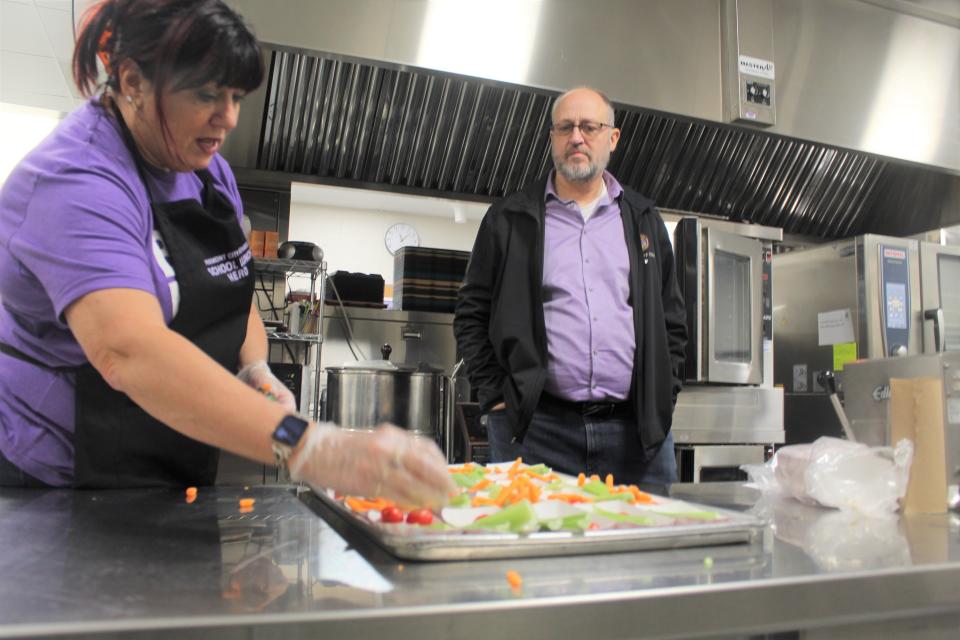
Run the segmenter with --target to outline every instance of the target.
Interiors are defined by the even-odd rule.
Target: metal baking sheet
[[[762,542],[763,521],[751,515],[685,501],[689,505],[724,516],[725,521],[702,524],[687,524],[587,531],[558,531],[523,533],[460,531],[453,533],[438,531],[422,532],[416,527],[404,528],[402,534],[388,531],[365,517],[355,513],[324,491],[316,489],[302,496],[306,504],[326,519],[337,517],[353,529],[363,533],[392,554],[402,559],[426,561],[451,561],[573,555],[684,548],[733,544],[752,544]]]

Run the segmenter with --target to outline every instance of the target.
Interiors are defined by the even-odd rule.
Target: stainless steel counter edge
[[[82,638],[86,636],[132,638],[148,635],[152,638],[231,638],[242,632],[258,639],[298,637],[306,633],[323,633],[325,637],[422,637],[483,640],[521,636],[526,640],[597,637],[627,637],[641,632],[644,638],[769,632],[898,619],[960,611],[960,565],[946,564],[915,571],[894,570],[832,576],[829,580],[805,578],[764,581],[760,583],[662,589],[640,592],[489,603],[409,607],[324,613],[239,615],[42,625],[20,625],[0,629],[0,637]]]
[[[286,487],[205,488],[191,505],[176,491],[0,493],[0,638],[95,638],[260,639],[314,637],[420,637],[460,639],[521,638],[525,640],[645,637],[654,638],[718,636],[936,618],[960,628],[960,519],[956,514],[847,525],[836,512],[787,503],[778,510],[761,543],[606,555],[445,563],[402,563],[341,523],[323,521]],[[670,495],[723,507],[744,508],[757,496],[742,485],[676,485]],[[512,592],[504,577],[508,569],[517,569],[525,580],[520,592]],[[236,502],[241,496],[256,497],[256,513],[241,516]],[[237,576],[244,580],[231,596]],[[274,586],[281,596],[266,597]]]

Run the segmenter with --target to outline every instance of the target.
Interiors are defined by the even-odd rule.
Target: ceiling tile
[[[0,50],[43,56],[53,56],[53,50],[47,38],[35,6],[22,4],[8,0],[0,0],[0,46]]]
[[[10,91],[19,94],[23,93],[50,96],[71,97],[70,93],[59,65],[55,59],[51,57],[30,55],[3,50],[0,54],[0,97],[3,92]]]
[[[37,11],[47,39],[55,57],[61,60],[70,60],[73,54],[74,42],[71,13],[38,6]]]
[[[73,0],[34,0],[37,6],[61,11],[71,13],[72,11]]]
[[[72,69],[72,62],[68,60],[56,60],[61,71],[62,76],[71,96],[78,99],[83,99],[73,80]]]

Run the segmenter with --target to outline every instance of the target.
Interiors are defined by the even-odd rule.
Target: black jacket
[[[547,352],[542,292],[546,177],[493,204],[482,220],[459,295],[453,327],[460,355],[465,359],[468,376],[484,411],[503,400],[518,442],[522,440],[541,395],[546,377]],[[671,428],[673,408],[682,384],[678,374],[687,338],[684,304],[677,282],[673,254],[666,227],[651,201],[625,187],[619,199],[630,261],[630,288],[636,335],[636,353],[631,387],[641,441],[648,459],[654,456]],[[650,241],[646,253],[641,249],[641,234]]]

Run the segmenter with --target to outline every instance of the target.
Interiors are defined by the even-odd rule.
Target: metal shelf
[[[254,258],[253,262],[254,272],[287,277],[293,274],[305,274],[310,276],[310,291],[309,302],[311,307],[315,304],[319,304],[318,315],[318,322],[321,329],[324,309],[326,261],[317,262],[298,260]],[[322,332],[315,334],[292,334],[275,332],[267,334],[268,341],[287,344],[296,343],[309,345],[305,348],[311,351],[316,346],[312,369],[313,376],[312,395],[304,406],[304,398],[301,398],[301,410],[304,414],[312,404],[311,417],[315,420],[319,419],[320,404],[319,399],[321,368],[321,352],[323,339]]]
[[[281,274],[293,274],[297,273],[314,275],[318,274],[325,269],[325,263],[298,260],[254,258],[253,262],[255,270],[262,273]]]
[[[323,342],[323,337],[319,334],[300,334],[274,333],[268,332],[266,337],[270,340],[273,340],[285,342],[301,342],[305,343],[318,344]]]

